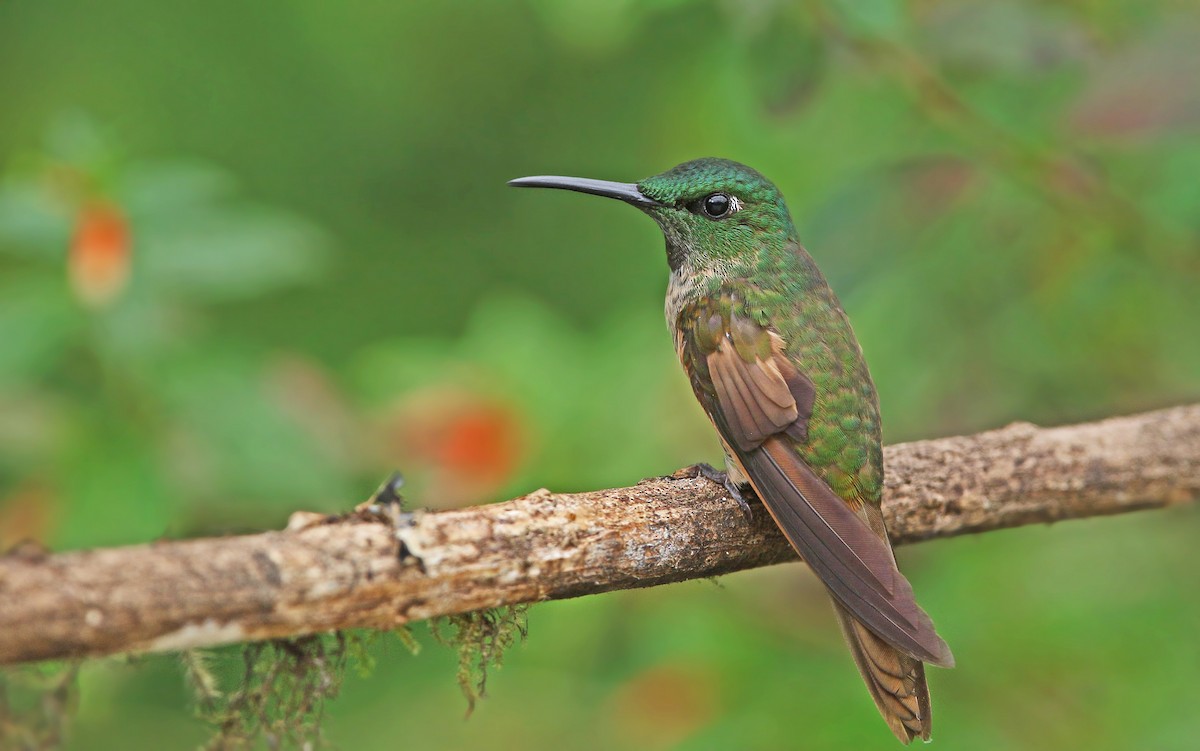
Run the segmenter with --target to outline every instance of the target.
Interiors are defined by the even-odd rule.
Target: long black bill
[[[641,193],[636,184],[613,182],[584,178],[557,176],[532,176],[511,180],[507,184],[514,187],[532,187],[562,189],[617,199],[641,208],[649,208],[662,205]]]

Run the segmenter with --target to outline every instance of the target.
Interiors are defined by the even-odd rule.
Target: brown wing
[[[832,597],[858,620],[885,641],[910,656],[945,667],[953,666],[953,657],[926,614],[916,602],[910,583],[898,570],[889,546],[799,458],[795,451],[776,435],[757,449],[738,452],[738,457],[754,488],[794,547],[828,588]]]
[[[837,603],[888,644],[917,659],[945,666],[953,665],[953,657],[926,614],[917,605],[910,584],[898,570],[889,544],[806,464],[796,450],[792,440],[803,440],[815,399],[814,385],[787,357],[781,336],[760,326],[725,303],[716,310],[696,310],[691,325],[681,326],[680,355],[691,374],[695,391],[757,493],[793,546],[821,579]]]

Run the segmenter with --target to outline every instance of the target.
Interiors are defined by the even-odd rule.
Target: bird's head
[[[558,188],[618,199],[635,206],[651,216],[663,231],[666,241],[668,261],[673,271],[698,273],[721,272],[733,266],[751,261],[761,253],[783,248],[796,235],[790,215],[778,189],[758,172],[739,163],[723,159],[705,158],[687,162],[636,183],[620,183],[580,178],[553,176],[524,177],[509,182],[512,186]]]

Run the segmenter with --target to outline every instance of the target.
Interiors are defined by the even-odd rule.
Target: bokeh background
[[[495,501],[543,486],[566,491],[624,484],[720,454],[675,362],[661,314],[666,268],[656,227],[619,203],[504,188],[505,179],[544,172],[633,181],[696,156],[723,155],[757,166],[784,189],[803,238],[848,309],[881,392],[887,442],[977,431],[1019,419],[1055,424],[1181,403],[1200,397],[1200,11],[1189,2],[651,0],[404,3],[212,0],[203,4],[10,0],[0,5],[0,545],[31,537],[60,549],[279,527],[293,509],[348,510],[396,466],[406,472],[413,505],[443,506]],[[815,578],[796,564],[703,582],[540,605],[529,611],[529,642],[512,650],[470,720],[454,678],[456,656],[417,627],[418,656],[387,639],[374,643],[371,674],[349,673],[341,696],[326,707],[325,735],[339,749],[685,749],[896,748],[861,686]],[[958,656],[959,669],[932,672],[936,743],[947,749],[1192,749],[1200,735],[1200,567],[1194,551],[1200,516],[1186,508],[942,541],[900,550],[901,563]],[[68,749],[194,748],[208,738],[172,656],[85,664]]]

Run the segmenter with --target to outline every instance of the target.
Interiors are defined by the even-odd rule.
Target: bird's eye
[[[700,203],[700,207],[703,213],[708,217],[714,219],[722,219],[730,213],[732,206],[732,202],[730,198],[727,194],[718,192],[709,195],[702,199]]]

